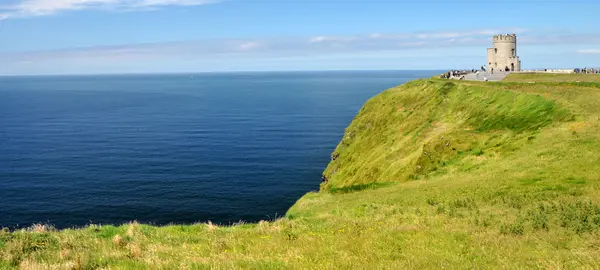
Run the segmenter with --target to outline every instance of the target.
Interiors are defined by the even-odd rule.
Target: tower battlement
[[[515,43],[516,41],[516,34],[502,34],[500,35],[494,35],[493,39],[494,43],[499,42],[508,42]]]

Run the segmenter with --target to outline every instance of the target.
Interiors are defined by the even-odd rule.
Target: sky
[[[156,73],[247,71],[336,70],[471,69],[486,64],[486,47],[491,47],[493,34],[517,33],[518,37],[518,52],[524,69],[591,67],[600,67],[600,0],[511,0],[495,1],[473,0],[177,0],[0,0],[0,75],[75,74]]]

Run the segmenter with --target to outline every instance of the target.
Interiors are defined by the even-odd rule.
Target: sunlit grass
[[[512,73],[507,76],[504,80],[506,82],[600,82],[600,74],[561,74],[543,73],[539,74],[533,73]]]
[[[600,169],[600,88],[595,83],[488,83],[433,80],[419,80],[388,90],[369,101],[346,131],[342,141],[332,156],[333,160],[325,172],[328,179],[321,191],[307,194],[290,209],[285,217],[275,221],[225,226],[206,224],[158,227],[134,223],[117,226],[90,226],[85,228],[57,231],[51,227],[38,225],[28,230],[0,232],[0,268],[45,269],[203,269],[207,268],[296,269],[348,269],[531,268],[600,268]]]

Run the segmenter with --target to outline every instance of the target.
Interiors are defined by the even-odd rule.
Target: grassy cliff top
[[[600,82],[600,74],[563,74],[529,73],[513,73],[503,80],[506,82]]]
[[[14,232],[0,231],[0,268],[46,269],[211,268],[321,269],[326,268],[392,269],[415,268],[600,268],[600,153],[600,83],[552,82],[549,76],[539,75],[524,77],[510,75],[509,82],[490,83],[438,80],[418,80],[388,90],[368,101],[348,128],[324,174],[329,180],[322,184],[321,192],[309,193],[298,201],[283,218],[275,221],[224,227],[208,224],[156,227],[134,223],[121,226],[92,226],[80,229],[54,231],[42,226]]]

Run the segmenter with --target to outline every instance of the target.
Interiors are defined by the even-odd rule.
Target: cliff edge
[[[360,188],[365,185],[383,182],[398,182],[422,179],[451,171],[468,171],[480,166],[484,159],[505,157],[525,146],[539,135],[541,129],[553,124],[573,120],[573,115],[564,103],[544,96],[551,93],[535,93],[529,91],[539,88],[530,87],[526,88],[515,84],[489,84],[436,80],[417,80],[386,91],[368,101],[345,132],[344,137],[332,155],[332,160],[324,173],[322,189],[330,190]]]

